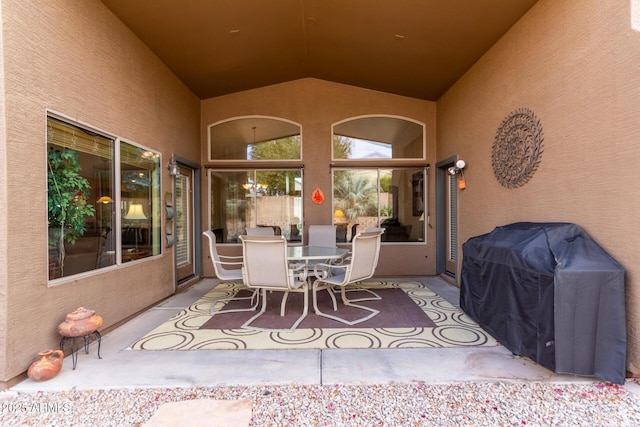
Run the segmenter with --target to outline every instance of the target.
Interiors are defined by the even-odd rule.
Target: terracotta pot
[[[62,350],[48,350],[38,353],[39,359],[33,362],[30,366],[27,373],[29,378],[34,381],[45,381],[54,377],[61,370],[64,354]]]
[[[65,337],[77,337],[86,335],[92,333],[102,326],[103,320],[101,316],[95,315],[95,311],[82,307],[80,307],[67,315],[65,321],[58,326],[58,332]]]

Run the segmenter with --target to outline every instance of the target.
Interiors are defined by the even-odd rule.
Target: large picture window
[[[337,226],[337,241],[348,242],[358,233],[372,227],[380,227],[385,229],[381,241],[406,242],[417,242],[424,241],[425,231],[424,227],[425,209],[425,184],[426,170],[422,168],[381,168],[341,169],[335,168],[333,172],[333,196],[334,222]]]
[[[247,228],[272,227],[274,234],[282,234],[290,241],[297,241],[301,240],[302,197],[302,169],[270,169],[268,170],[209,170],[209,180],[211,207],[210,227],[219,243],[239,243],[239,236],[247,233]]]
[[[337,242],[349,242],[359,232],[373,227],[385,229],[381,240],[388,242],[425,242],[426,187],[427,169],[414,164],[421,164],[425,157],[425,124],[410,119],[394,116],[376,115],[350,118],[334,124],[332,128],[332,159],[337,162],[332,170],[333,178],[333,198],[334,222],[337,226]],[[407,161],[413,161],[411,167]],[[357,167],[350,166],[357,162]]]
[[[105,260],[99,259],[108,234],[115,222],[114,209],[114,170],[113,157],[114,139],[50,117],[47,121],[47,160],[48,208],[49,279],[57,279],[115,264],[115,256]]]
[[[48,234],[49,280],[60,279],[160,253],[159,202],[160,174],[160,155],[127,143],[117,144],[115,137],[52,115],[47,117],[47,154]],[[135,226],[138,230],[132,233],[129,227]],[[118,150],[120,161],[114,162]],[[118,192],[118,181],[121,185]]]

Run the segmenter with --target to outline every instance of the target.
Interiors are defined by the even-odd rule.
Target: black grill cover
[[[522,222],[498,227],[490,233],[474,237],[463,244],[460,302],[461,309],[492,335],[514,354],[526,356],[554,372],[596,377],[618,384],[624,384],[626,361],[626,335],[624,285],[624,269],[577,225],[568,223],[526,223]]]

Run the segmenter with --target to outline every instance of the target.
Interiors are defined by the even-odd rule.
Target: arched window
[[[348,119],[333,125],[333,146],[332,159],[339,160],[407,159],[418,160],[425,160],[425,135],[424,124],[404,118],[392,116],[364,116]]]
[[[209,150],[209,161],[278,160],[295,160],[299,161],[302,159],[301,128],[299,124],[279,118],[260,116],[247,116],[234,118],[212,124],[208,128]]]

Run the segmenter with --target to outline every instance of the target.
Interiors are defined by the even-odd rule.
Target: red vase
[[[66,320],[59,325],[58,332],[64,337],[78,337],[86,335],[96,331],[96,330],[102,326],[103,320],[101,316],[95,315],[95,311],[82,307],[80,307],[66,315]]]
[[[31,380],[39,382],[48,380],[54,377],[61,370],[64,354],[62,350],[47,350],[38,353],[39,359],[33,362],[30,366],[27,372],[28,376]]]

